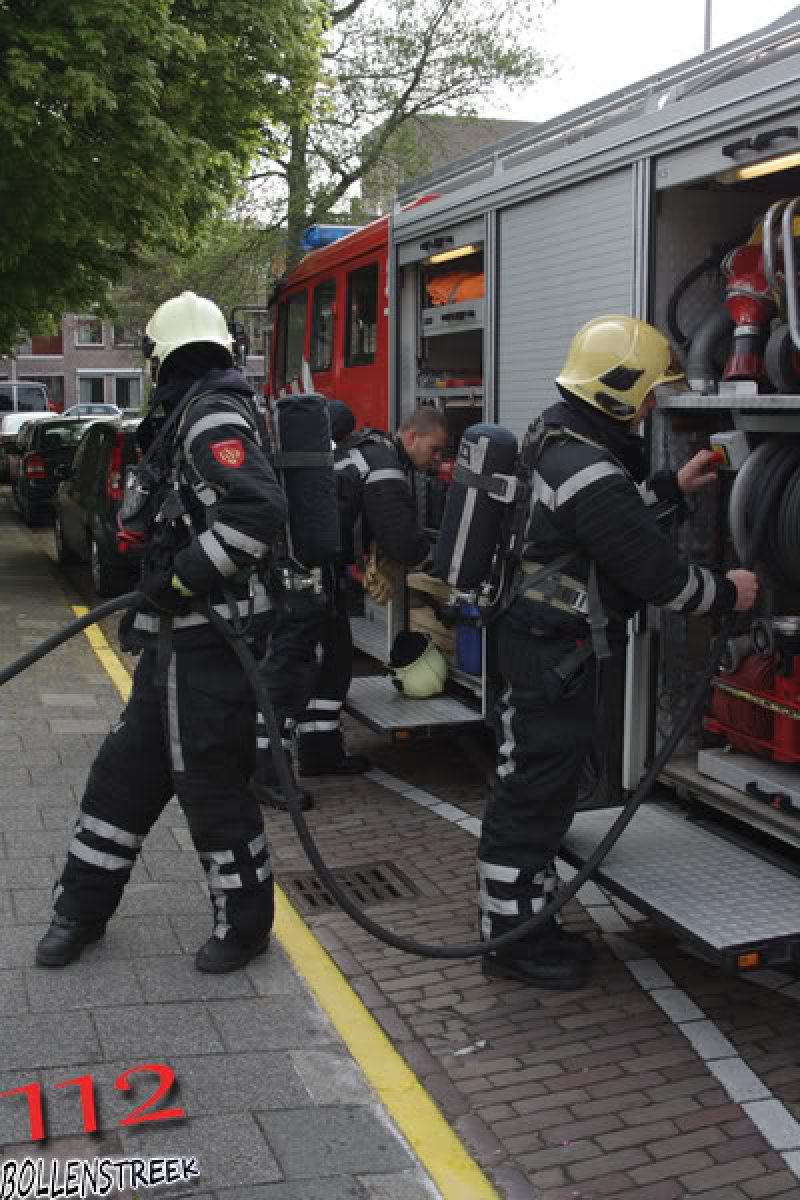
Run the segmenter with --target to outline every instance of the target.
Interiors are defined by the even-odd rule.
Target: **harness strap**
[[[276,452],[273,457],[273,465],[278,468],[292,468],[309,467],[332,466],[334,462],[333,452],[313,451],[286,451],[282,450]]]

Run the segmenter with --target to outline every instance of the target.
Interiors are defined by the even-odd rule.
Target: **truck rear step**
[[[435,696],[427,699],[413,699],[400,694],[387,676],[366,676],[353,679],[346,703],[346,710],[377,732],[414,736],[425,736],[433,731],[441,732],[444,728],[482,722],[481,712],[455,697],[446,695]]]
[[[777,966],[800,961],[800,878],[658,804],[644,804],[594,876],[598,884],[617,894],[638,910],[665,920],[673,929],[725,965],[739,969],[766,965]],[[622,810],[618,808],[578,813],[563,845],[560,855],[573,865],[581,867]]]

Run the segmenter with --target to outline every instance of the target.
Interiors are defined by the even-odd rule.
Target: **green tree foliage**
[[[306,224],[331,219],[339,210],[356,182],[382,162],[389,146],[395,159],[402,142],[398,135],[402,128],[427,113],[476,116],[495,93],[529,87],[548,68],[545,60],[529,45],[530,33],[549,0],[389,0],[351,0],[336,7],[334,0],[326,0],[329,6],[327,43],[320,77],[311,91],[306,77],[295,85],[299,108],[310,116],[287,124],[282,141],[273,136],[251,178],[264,183],[264,190],[273,197],[277,221],[286,221],[290,257]]]
[[[186,289],[213,299],[228,317],[239,304],[265,308],[268,291],[284,265],[284,239],[281,232],[265,229],[250,219],[221,216],[208,222],[187,253],[177,254],[167,249],[157,248],[146,255],[138,265],[125,271],[113,292],[112,299],[114,310],[127,327],[142,329],[156,307],[165,300]]]
[[[320,13],[316,0],[0,0],[0,207],[5,215],[0,230],[0,350],[9,350],[22,330],[42,328],[51,316],[100,302],[124,268],[150,258],[157,247],[185,251],[197,229],[232,198],[257,147],[271,146],[268,130],[274,122],[292,123],[318,69]]]

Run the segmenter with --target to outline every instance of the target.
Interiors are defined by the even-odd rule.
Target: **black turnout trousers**
[[[247,786],[255,763],[256,705],[237,659],[225,644],[181,649],[178,636],[167,653],[144,649],[137,666],[131,696],[119,722],[106,738],[91,769],[63,873],[55,889],[56,912],[85,923],[105,922],[117,907],[143,841],[174,793],[185,813],[193,841],[205,871],[213,908],[215,936],[223,940],[231,933],[245,942],[255,941],[272,927],[274,908],[272,874],[261,809]]]
[[[327,583],[325,596],[293,595],[286,609],[278,615],[272,633],[269,650],[262,669],[286,747],[293,729],[297,737],[298,762],[306,770],[334,766],[345,754],[341,723],[341,714],[352,677],[353,646],[345,599],[339,582],[331,579]],[[259,717],[259,751],[268,751],[269,743]],[[271,764],[263,754],[259,760],[259,775],[272,773]]]
[[[498,669],[503,682],[494,707],[498,751],[493,789],[483,821],[479,852],[479,897],[482,938],[501,936],[542,909],[558,887],[554,859],[575,814],[582,771],[593,741],[596,719],[596,663],[593,657],[583,664],[577,675],[565,684],[553,670],[576,648],[575,638],[535,635],[526,601],[517,601],[498,625]]]

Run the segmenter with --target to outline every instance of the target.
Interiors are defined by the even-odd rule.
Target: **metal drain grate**
[[[390,861],[333,868],[332,873],[341,887],[361,906],[365,907],[420,895],[417,887]],[[313,871],[297,873],[282,878],[278,881],[288,894],[297,909],[302,913],[311,915],[337,908],[336,903]]]

